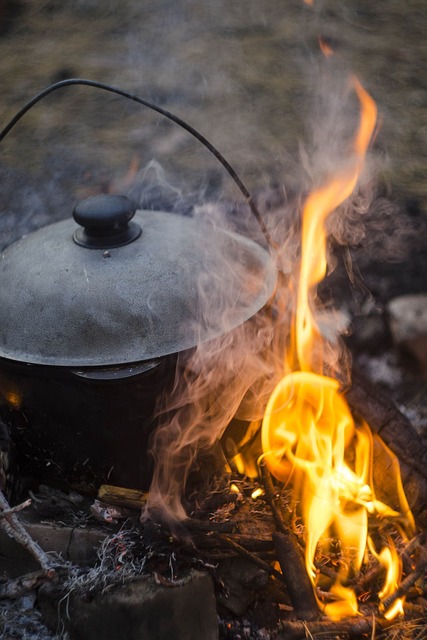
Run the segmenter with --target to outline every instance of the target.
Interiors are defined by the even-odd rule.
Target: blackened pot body
[[[163,400],[175,376],[176,356],[169,356],[158,360],[137,365],[141,371],[135,375],[120,377],[124,372],[118,369],[115,373],[103,371],[77,372],[63,368],[26,365],[0,360],[0,393],[3,401],[1,409],[4,420],[9,427],[19,476],[27,488],[45,482],[57,486],[72,487],[91,493],[103,482],[131,488],[148,489],[152,474],[152,462],[149,452],[149,440],[156,423],[156,404]]]

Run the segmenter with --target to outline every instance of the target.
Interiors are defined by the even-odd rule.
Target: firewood
[[[383,600],[381,602],[381,606],[380,611],[386,612],[397,599],[402,597],[407,594],[410,589],[414,586],[418,579],[422,577],[427,569],[427,550],[424,548],[420,548],[420,556],[414,571],[409,574],[401,583],[395,592]]]
[[[0,490],[0,507],[3,512],[9,511],[9,513],[0,519],[0,527],[4,530],[6,534],[27,549],[39,563],[41,567],[48,577],[54,577],[56,573],[56,565],[49,556],[28,533],[14,512],[10,513],[11,508],[2,492]]]
[[[257,554],[260,552],[271,552],[274,548],[271,538],[265,539],[246,536],[242,534],[230,533],[226,537],[231,540],[248,551],[256,552]],[[201,533],[195,532],[192,536],[192,542],[197,548],[208,549],[223,549],[224,545],[222,539],[211,535],[212,531],[210,532]]]
[[[214,531],[222,533],[231,533],[235,530],[236,526],[233,522],[219,522],[200,520],[188,518],[182,521],[182,525],[191,532],[210,532]]]
[[[98,491],[98,499],[105,503],[117,506],[129,508],[136,510],[140,510],[145,504],[147,500],[148,494],[142,491],[110,485],[101,485]]]
[[[248,551],[236,542],[229,536],[219,533],[211,534],[224,544],[232,549],[242,557],[243,557],[250,561],[265,571],[270,575],[276,577],[281,583],[285,582],[283,575],[266,562],[253,553]]]
[[[401,475],[406,494],[411,508],[419,525],[423,527],[427,526],[427,447],[410,422],[398,409],[392,400],[385,395],[378,387],[365,379],[360,373],[354,371],[352,385],[345,393],[346,398],[353,413],[364,419],[369,425],[373,432],[377,434],[397,457],[400,464]],[[382,472],[382,482],[386,483],[391,476],[386,469]]]
[[[344,619],[340,621],[322,620],[303,622],[305,621],[282,621],[281,628],[277,635],[275,636],[276,640],[297,640],[300,638],[310,638],[317,634],[337,636],[339,634],[345,634],[351,637],[358,637],[364,634],[374,634],[375,629],[383,630],[393,625],[393,621],[388,621],[382,618],[373,617],[361,617]]]
[[[319,618],[319,611],[313,588],[306,570],[301,552],[295,539],[291,531],[279,532],[273,534],[273,542],[276,550],[277,556],[287,588],[290,599],[297,617],[301,620],[313,621]]]

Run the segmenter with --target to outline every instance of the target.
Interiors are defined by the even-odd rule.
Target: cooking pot
[[[30,481],[61,482],[95,487],[105,481],[130,487],[146,488],[150,480],[151,468],[147,450],[149,436],[155,426],[155,406],[173,382],[178,356],[249,321],[271,298],[276,282],[276,268],[268,252],[251,240],[198,219],[157,211],[137,210],[125,196],[102,195],[89,198],[75,207],[72,219],[55,223],[21,238],[2,253],[0,264],[0,393],[3,400],[3,418],[10,424],[21,474]]]

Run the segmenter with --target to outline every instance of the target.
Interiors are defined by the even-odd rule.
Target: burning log
[[[346,392],[346,398],[352,411],[357,415],[361,416],[397,457],[399,461],[402,479],[411,508],[417,518],[417,522],[424,528],[427,524],[427,449],[422,440],[409,421],[398,409],[394,403],[379,389],[358,372],[353,372],[353,384]],[[387,482],[387,474],[383,472],[382,481]]]
[[[418,580],[427,571],[427,552],[425,548],[421,546],[420,551],[420,556],[414,571],[409,574],[402,582],[395,592],[381,602],[381,610],[388,610],[397,599],[405,596]]]

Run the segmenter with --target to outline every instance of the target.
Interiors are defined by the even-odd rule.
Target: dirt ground
[[[314,96],[320,73],[319,35],[335,49],[334,74],[346,69],[356,73],[378,102],[381,124],[375,147],[380,176],[397,199],[414,198],[427,210],[426,168],[427,164],[427,88],[425,36],[427,17],[424,0],[392,0],[386,4],[367,0],[316,0],[311,7],[300,0],[277,1],[171,0],[144,2],[125,0],[63,2],[59,0],[3,0],[0,7],[0,122],[5,123],[23,103],[48,84],[67,77],[86,77],[120,86],[168,108],[200,130],[222,152],[253,191],[273,184],[293,190],[307,180],[301,160],[302,145],[310,158],[312,126],[322,127]],[[141,107],[88,88],[63,89],[32,110],[2,144],[0,160],[3,176],[0,194],[3,210],[16,209],[16,215],[3,228],[19,225],[24,231],[32,214],[48,218],[67,216],[68,200],[113,181],[118,188],[131,165],[141,170],[152,160],[160,163],[174,189],[237,195],[218,163],[183,130]]]

